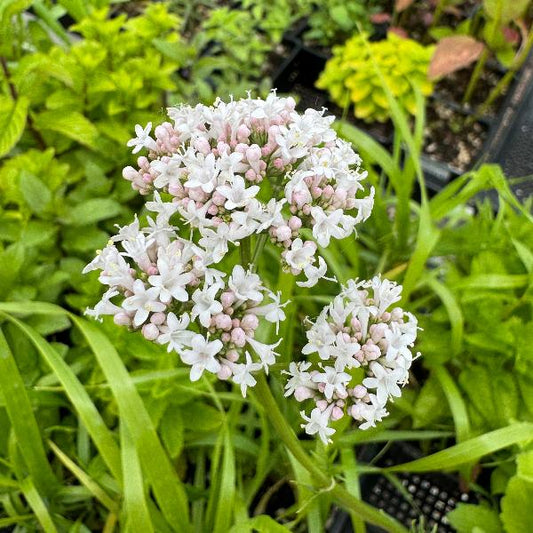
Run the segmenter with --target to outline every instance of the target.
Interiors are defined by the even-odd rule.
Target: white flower
[[[128,312],[135,312],[133,323],[135,327],[138,327],[145,322],[148,317],[150,312],[161,312],[165,310],[166,305],[158,300],[159,292],[159,288],[152,287],[147,290],[142,280],[137,279],[133,284],[133,295],[125,299],[121,306]]]
[[[291,362],[288,371],[282,369],[282,373],[292,376],[288,380],[285,386],[285,396],[287,397],[293,394],[298,387],[302,387],[317,388],[313,381],[310,373],[306,371],[311,367],[312,363],[310,362]]]
[[[161,327],[162,332],[157,339],[157,343],[162,345],[167,344],[167,351],[169,352],[173,350],[179,352],[186,346],[190,346],[191,341],[195,334],[195,333],[187,329],[190,323],[190,318],[186,313],[182,314],[178,320],[177,316],[172,312],[169,312],[166,321],[166,325]]]
[[[273,350],[283,341],[280,339],[275,343],[270,345],[259,342],[252,338],[247,336],[246,338],[246,342],[251,345],[251,346],[259,357],[261,361],[262,366],[268,375],[269,366],[274,364],[276,360],[275,358],[278,354]]]
[[[243,397],[246,397],[247,387],[255,387],[256,381],[252,374],[252,373],[261,369],[261,364],[252,362],[249,352],[245,351],[246,360],[246,364],[239,364],[235,363],[232,365],[233,375],[233,381],[240,386]]]
[[[186,284],[190,282],[193,276],[190,272],[184,273],[184,265],[176,261],[171,262],[162,254],[157,261],[157,265],[159,274],[149,276],[148,280],[150,284],[160,290],[159,298],[164,303],[169,303],[172,298],[181,302],[187,301],[189,296],[185,288]]]
[[[175,158],[175,155],[173,158],[166,162],[159,160],[155,160],[150,163],[151,168],[158,173],[157,177],[153,181],[154,186],[160,189],[165,187],[179,180],[181,165],[181,158]]]
[[[322,256],[318,256],[318,268],[312,264],[306,265],[304,268],[304,273],[307,278],[307,280],[303,282],[301,281],[297,281],[296,284],[301,287],[305,287],[307,288],[312,287],[317,284],[320,279],[324,279],[335,282],[337,281],[335,277],[326,277],[325,275],[327,271],[327,265],[325,261]]]
[[[376,389],[376,394],[379,404],[385,405],[389,397],[390,396],[397,397],[401,397],[401,390],[397,384],[400,383],[405,379],[406,371],[402,368],[397,368],[393,370],[385,368],[377,362],[370,363],[370,368],[374,376],[363,379],[363,385],[369,389]]]
[[[361,366],[360,362],[353,357],[361,348],[359,343],[350,341],[345,339],[345,334],[339,332],[336,338],[335,349],[332,354],[335,358],[335,369],[340,372],[347,368],[349,369]]]
[[[227,199],[224,205],[225,209],[232,210],[241,207],[245,207],[251,199],[255,197],[259,191],[259,186],[255,186],[245,187],[245,181],[241,176],[237,175],[232,178],[231,185],[223,185],[216,188],[218,192]]]
[[[301,424],[301,427],[305,429],[306,433],[310,435],[318,434],[321,440],[326,444],[333,441],[329,438],[336,431],[332,428],[328,427],[329,419],[329,414],[327,410],[323,412],[317,407],[311,411],[310,417],[307,417],[304,411],[300,413],[302,417],[308,424]]]
[[[292,243],[290,248],[285,255],[285,260],[290,267],[299,270],[303,269],[314,261],[314,255],[316,251],[316,246],[312,241],[308,241],[304,244],[301,238],[296,238]]]
[[[210,286],[204,285],[203,289],[198,289],[193,293],[192,298],[194,305],[191,312],[191,316],[193,320],[199,317],[201,324],[207,328],[210,326],[211,316],[221,312],[223,308],[221,303],[216,300],[217,293],[222,287],[216,283]]]
[[[188,178],[184,185],[189,188],[200,187],[204,192],[209,193],[215,189],[219,173],[214,154],[210,153],[206,156],[201,153],[194,153],[193,151],[189,151],[186,157],[183,158],[183,162],[189,173]]]
[[[388,413],[382,404],[381,405],[374,394],[370,394],[369,397],[371,403],[358,402],[352,406],[350,415],[357,421],[365,420],[365,422],[359,426],[360,429],[365,430],[371,427],[376,427],[376,422],[382,420],[382,418],[388,415]]]
[[[349,234],[344,228],[339,227],[339,224],[342,224],[344,214],[342,209],[337,209],[331,213],[327,214],[321,207],[315,206],[311,208],[311,215],[314,219],[313,230],[313,235],[321,247],[328,247],[331,237],[337,239],[341,239],[345,237]]]
[[[279,331],[279,322],[285,320],[286,316],[283,309],[290,301],[290,300],[282,304],[280,303],[281,297],[281,291],[276,292],[278,293],[269,292],[268,295],[273,302],[259,307],[250,308],[249,312],[253,313],[259,316],[264,316],[267,321],[276,324],[276,335]]]
[[[157,147],[156,143],[154,139],[150,137],[150,132],[152,127],[152,123],[148,122],[147,127],[143,129],[138,123],[135,128],[136,137],[131,139],[127,143],[127,147],[134,147],[132,153],[135,154],[139,152],[143,147],[153,150],[155,150]]]
[[[335,341],[336,337],[327,321],[323,318],[319,317],[316,322],[306,334],[309,342],[302,348],[302,353],[306,355],[317,351],[321,359],[328,360],[331,352],[331,347]]]
[[[335,368],[326,366],[327,367],[323,367],[324,372],[313,375],[312,380],[316,383],[324,383],[324,394],[327,400],[331,400],[334,394],[337,394],[341,398],[347,396],[345,385],[351,380],[351,376],[344,372],[338,372]]]
[[[190,379],[192,382],[199,380],[205,370],[215,374],[220,370],[221,364],[215,356],[222,350],[223,345],[221,341],[217,339],[209,343],[201,334],[195,334],[191,341],[191,349],[182,350],[180,355],[183,362],[192,366],[190,373]]]
[[[101,300],[95,305],[93,309],[87,308],[84,313],[84,315],[91,316],[96,319],[101,321],[100,316],[103,315],[114,315],[123,310],[109,300],[120,293],[115,288],[110,288],[103,294]]]
[[[228,286],[235,294],[238,299],[244,301],[252,300],[250,301],[261,302],[263,299],[263,295],[261,291],[262,287],[261,281],[258,275],[251,272],[246,272],[241,265],[236,265],[233,270],[228,282]]]

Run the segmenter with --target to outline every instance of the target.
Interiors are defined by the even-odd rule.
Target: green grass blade
[[[235,457],[229,428],[226,426],[224,433],[224,447],[221,474],[221,479],[219,487],[219,497],[215,515],[215,520],[214,533],[226,533],[230,528],[232,524],[235,493],[236,474],[235,467]]]
[[[32,328],[23,322],[11,316],[0,311],[0,315],[4,317],[19,328],[29,339],[55,374],[85,427],[89,433],[96,447],[118,483],[121,484],[122,469],[120,459],[120,451],[111,431],[107,427],[102,417],[81,383],[67,364],[51,345]],[[4,308],[5,304],[0,304],[0,309]],[[62,310],[63,314],[67,312]]]
[[[21,482],[20,486],[25,498],[34,512],[36,517],[45,533],[57,533],[57,530],[47,508],[31,478],[28,477]]]
[[[451,334],[451,345],[452,353],[455,355],[459,353],[462,347],[464,328],[464,321],[461,309],[453,293],[443,284],[438,281],[433,277],[427,277],[427,284],[440,299],[446,309],[450,320]]]
[[[54,443],[52,441],[48,441],[49,446],[54,452],[58,458],[63,464],[91,493],[101,503],[111,512],[118,513],[119,508],[117,502],[115,501],[80,467]]]
[[[191,531],[188,503],[184,488],[175,471],[158,437],[146,408],[134,385],[128,372],[114,347],[104,334],[92,324],[83,319],[72,315],[71,318],[87,340],[110,386],[118,405],[121,419],[126,425],[130,433],[144,470],[153,489],[156,499],[160,506],[163,514],[170,524],[179,525],[181,531]]]
[[[141,532],[146,533],[153,533],[154,531],[148,508],[141,467],[135,444],[126,425],[122,423],[120,428],[124,491],[123,516],[125,520],[124,531],[127,533]]]
[[[341,451],[341,462],[345,485],[348,492],[360,500],[361,496],[355,453],[354,448],[343,448]],[[354,512],[350,512],[350,516],[353,528],[355,533],[366,533],[366,527],[363,520]]]
[[[0,391],[4,398],[5,405],[19,449],[33,482],[31,486],[35,486],[41,495],[51,497],[57,488],[58,484],[47,458],[45,449],[29,398],[26,392],[24,383],[4,334],[0,328]]]
[[[515,424],[489,432],[423,458],[385,469],[391,472],[425,472],[442,470],[447,471],[452,470],[469,463],[475,462],[484,456],[513,445],[533,441],[533,424],[524,422]]]
[[[470,436],[470,423],[465,403],[456,384],[443,365],[434,369],[435,374],[445,394],[448,401],[456,429],[456,439],[458,443],[466,441]]]

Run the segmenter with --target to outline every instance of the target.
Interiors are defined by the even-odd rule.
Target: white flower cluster
[[[326,262],[317,253],[317,245],[327,247],[331,238],[342,239],[354,233],[356,225],[369,217],[373,206],[373,188],[367,195],[361,183],[367,173],[360,170],[361,160],[348,143],[338,138],[331,126],[333,118],[310,108],[302,114],[296,113],[293,98],[279,98],[273,91],[265,100],[248,98],[225,103],[218,99],[213,106],[198,105],[194,107],[186,105],[169,109],[170,121],[155,127],[154,138],[150,136],[152,124],[136,127],[137,137],[128,142],[135,154],[143,148],[148,149],[148,157],[138,157],[138,169],[126,167],[122,175],[142,194],[148,194],[156,190],[168,194],[182,221],[191,225],[192,239],[209,255],[208,262],[219,263],[228,252],[230,244],[237,245],[243,240],[262,233],[282,249],[283,267],[295,275],[304,274],[305,278],[299,285],[310,287],[326,274]],[[305,240],[302,234],[304,228],[311,229],[314,240]]]
[[[346,414],[354,418],[362,429],[367,429],[387,415],[386,404],[388,400],[401,395],[400,385],[407,383],[413,355],[410,349],[417,337],[417,321],[414,316],[398,307],[389,308],[400,299],[402,287],[388,280],[375,277],[370,281],[349,281],[332,303],[325,307],[307,332],[308,343],[301,350],[304,355],[316,354],[314,361],[291,362],[289,371],[284,372],[290,376],[285,387],[285,396],[294,395],[299,402],[312,399],[315,405],[308,417],[304,411],[300,412],[306,423],[301,425],[309,435],[317,434],[326,444],[334,431],[329,422],[338,420]]]
[[[225,273],[211,267],[212,256],[193,242],[178,237],[169,220],[178,205],[162,203],[156,192],[155,202],[147,202],[147,208],[157,213],[155,220],[149,217],[147,227],[140,227],[138,219],[121,230],[85,269],[84,273],[100,269],[99,281],[109,287],[98,304],[85,312],[98,319],[101,315],[112,315],[116,324],[140,330],[146,338],[166,346],[168,351],[176,350],[183,362],[191,366],[190,379],[196,382],[205,371],[213,373],[223,380],[230,378],[240,386],[244,397],[248,386],[254,386],[256,381],[252,374],[261,369],[267,370],[275,361],[275,348],[279,343],[268,345],[253,339],[261,319],[278,325],[285,317],[279,294],[275,294],[264,287],[258,275],[246,270],[240,265],[234,267],[227,281]],[[255,363],[250,353],[255,354]]]

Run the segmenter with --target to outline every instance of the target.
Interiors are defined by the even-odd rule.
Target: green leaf
[[[450,523],[457,531],[457,533],[472,533],[475,528],[479,528],[485,533],[502,533],[501,523],[497,512],[493,509],[473,504],[458,503],[457,507],[446,516]]]
[[[224,432],[224,448],[221,473],[221,478],[219,488],[219,494],[215,516],[214,533],[226,533],[232,522],[236,485],[236,472],[234,451],[229,430],[226,426]]]
[[[121,205],[115,200],[108,198],[92,198],[77,205],[69,210],[66,219],[67,223],[74,226],[81,226],[94,224],[100,221],[115,217],[121,213],[122,209]]]
[[[442,470],[447,471],[455,469],[460,466],[476,461],[485,456],[510,446],[533,441],[533,424],[524,422],[510,425],[484,434],[417,460],[387,468],[386,471],[395,472],[425,472]]]
[[[531,527],[531,520],[528,510],[533,509],[533,483],[517,475],[512,478],[508,483],[506,492],[501,501],[501,512],[500,517],[507,533],[523,533],[529,531]]]
[[[34,119],[34,124],[37,129],[46,131],[49,130],[57,132],[91,149],[97,149],[98,130],[87,118],[80,113],[73,111],[66,113],[60,110],[51,110],[49,111],[44,111],[36,115]]]
[[[211,406],[197,402],[184,406],[184,416],[183,420],[184,428],[198,432],[203,431],[211,431],[219,429],[224,419],[218,410]]]
[[[413,428],[424,428],[429,426],[434,422],[446,414],[446,398],[440,385],[433,373],[425,382],[415,403],[413,413]]]
[[[23,480],[20,485],[22,491],[25,497],[35,514],[44,533],[57,533],[57,530],[51,517],[48,509],[39,492],[33,482],[32,478],[28,477]]]
[[[120,426],[121,446],[123,470],[124,499],[123,506],[123,514],[125,518],[125,524],[124,531],[128,533],[132,533],[139,531],[150,533],[154,532],[148,508],[147,497],[143,481],[143,476],[135,444],[124,422]]]
[[[0,96],[0,157],[6,155],[16,144],[20,138],[25,129],[29,101],[26,97],[20,96],[15,103],[8,97]]]
[[[0,272],[2,273],[0,276],[0,298],[7,296],[13,287],[13,284],[17,277],[23,265],[25,256],[25,249],[22,243],[18,242],[9,246],[4,250],[0,252]]]
[[[52,194],[48,187],[35,175],[25,170],[22,170],[20,175],[19,184],[20,190],[26,203],[33,213],[40,214],[44,212],[49,207],[52,200]]]
[[[45,496],[51,497],[57,488],[58,484],[47,458],[45,449],[26,389],[10,348],[2,331],[0,329],[0,393],[3,397],[6,410],[9,417],[18,447],[31,477],[24,480],[29,483],[28,490],[34,491]]]
[[[83,386],[65,361],[50,344],[25,323],[3,312],[0,314],[19,328],[22,333],[26,335],[50,367],[61,384],[67,396],[76,410],[78,415],[94,442],[104,461],[108,466],[115,479],[120,483],[121,477],[120,453],[112,433],[107,427],[103,419]],[[68,313],[51,304],[34,305],[29,303],[0,303],[0,309],[12,313],[25,311],[31,304],[37,313],[41,311],[40,315],[48,317],[68,317]]]
[[[181,410],[180,407],[171,405],[166,410],[160,422],[160,431],[162,440],[169,455],[173,459],[177,458],[180,454],[182,450],[184,441],[184,428]]]
[[[520,18],[525,12],[530,4],[530,0],[515,0],[511,1],[507,0],[484,0],[483,5],[484,9],[488,16],[498,22],[501,27],[516,19]]]
[[[251,529],[260,533],[290,533],[291,530],[275,521],[273,518],[267,515],[258,515],[244,522],[240,522],[232,527],[229,531],[229,533],[249,533]]]

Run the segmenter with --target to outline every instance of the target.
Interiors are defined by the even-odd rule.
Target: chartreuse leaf
[[[37,129],[45,131],[50,130],[61,134],[91,149],[97,149],[98,130],[85,116],[78,112],[73,111],[66,113],[61,110],[51,110],[49,111],[43,111],[35,116],[34,120],[34,124]]]
[[[3,397],[4,403],[19,450],[24,460],[29,476],[26,487],[30,491],[37,491],[44,496],[51,497],[57,488],[58,484],[47,458],[45,449],[25,386],[10,348],[3,333],[0,328],[0,393]]]
[[[501,519],[507,533],[522,533],[529,530],[531,525],[531,520],[527,510],[533,509],[533,451],[528,451],[520,455],[517,460],[517,475],[511,478],[507,486],[506,492],[501,502]]]
[[[0,96],[0,157],[6,155],[16,144],[24,131],[27,115],[29,100],[22,96],[18,97],[16,101],[6,96]]]
[[[57,533],[57,530],[51,517],[48,509],[39,492],[30,477],[29,477],[20,482],[20,487],[25,497],[33,511],[42,528],[45,533]]]
[[[489,432],[423,458],[384,469],[391,472],[425,472],[441,470],[447,471],[478,460],[484,456],[513,445],[533,441],[533,424],[524,422],[514,424]]]
[[[502,528],[501,523],[497,512],[493,509],[473,504],[458,503],[457,507],[445,516],[458,533],[471,533],[475,531],[481,531],[484,533],[502,533]]]
[[[120,485],[122,472],[119,449],[111,431],[107,427],[102,417],[81,383],[64,360],[46,340],[36,333],[34,329],[16,318],[1,311],[6,307],[12,313],[26,308],[28,304],[8,303],[0,303],[0,316],[4,317],[19,328],[29,339],[50,367],[59,381],[85,427],[89,433],[96,447],[115,478]],[[45,316],[68,316],[67,312],[58,313],[58,307],[46,303],[41,313]]]
[[[92,198],[77,205],[69,210],[66,221],[71,225],[76,226],[88,225],[117,216],[122,210],[121,205],[116,201],[110,198]]]
[[[121,423],[120,428],[122,460],[123,470],[124,499],[123,504],[123,515],[125,519],[124,531],[127,533],[134,533],[138,531],[149,533],[153,533],[154,529],[151,521],[149,512],[141,467],[135,444],[132,439],[126,424]]]

